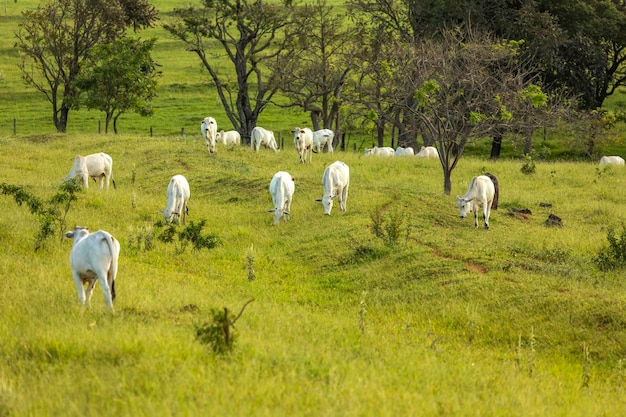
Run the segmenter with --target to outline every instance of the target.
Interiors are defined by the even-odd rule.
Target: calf
[[[216,136],[216,140],[220,142],[225,145],[240,145],[241,141],[241,137],[239,132],[235,130],[227,131],[221,130]]]
[[[290,174],[284,171],[278,171],[273,177],[270,184],[269,189],[274,204],[274,208],[268,211],[274,213],[274,219],[273,224],[276,225],[283,219],[287,221],[290,217],[290,207],[295,189],[295,180]]]
[[[180,221],[182,216],[182,224],[186,224],[186,218],[188,211],[187,203],[190,197],[190,190],[189,185],[185,177],[181,175],[174,175],[170,180],[167,191],[167,208],[160,212],[163,214],[165,222]]]
[[[327,146],[328,152],[331,153],[333,152],[333,148],[334,132],[329,129],[322,129],[313,132],[313,149],[316,153],[320,153],[325,146]]]
[[[115,280],[117,275],[120,246],[119,242],[107,232],[101,230],[91,234],[86,227],[77,227],[72,231],[66,232],[65,237],[74,239],[73,245],[70,255],[70,263],[74,281],[78,291],[79,300],[82,305],[89,305],[95,284],[98,280],[102,288],[106,302],[110,309],[114,311],[113,302],[116,296],[115,289]]]
[[[350,179],[349,168],[346,164],[340,161],[336,161],[327,167],[323,173],[322,182],[324,193],[322,198],[315,201],[322,201],[325,215],[330,215],[333,205],[333,200],[337,198],[340,204],[340,210],[345,213]]]
[[[265,146],[277,152],[278,152],[278,147],[274,135],[273,131],[267,130],[257,125],[251,132],[251,148],[257,152],[259,151],[261,145]]]
[[[436,147],[430,146],[426,147],[422,146],[420,150],[416,155],[416,157],[425,158],[439,158],[439,154]]]

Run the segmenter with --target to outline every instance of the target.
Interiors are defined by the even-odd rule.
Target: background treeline
[[[330,129],[361,136],[371,144],[434,145],[451,160],[449,167],[477,137],[490,141],[485,151],[495,158],[500,156],[502,143],[514,145],[510,151],[518,155],[533,153],[548,154],[551,148],[533,146],[533,139],[559,137],[558,152],[595,158],[600,153],[620,153],[619,133],[623,128],[623,104],[620,89],[625,83],[626,10],[620,1],[386,1],[238,2],[232,1],[200,2],[182,7],[174,2],[57,0],[43,5],[28,1],[15,2],[5,9],[2,47],[8,58],[0,68],[0,82],[7,86],[0,130],[31,133],[24,123],[40,125],[34,131],[95,131],[101,118],[103,130],[148,133],[153,125],[157,134],[196,133],[198,121],[208,114],[215,115],[220,125],[240,131],[245,144],[253,127],[259,123],[281,132],[300,124]]]

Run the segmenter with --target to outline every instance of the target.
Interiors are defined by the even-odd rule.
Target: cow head
[[[459,216],[462,218],[466,217],[467,214],[473,211],[473,200],[471,199],[466,199],[459,196],[457,196],[457,207],[460,211]]]
[[[73,231],[69,231],[65,233],[65,237],[70,239],[74,238],[74,244],[81,240],[88,235],[89,235],[89,231],[87,227],[78,226],[77,225]]]
[[[274,218],[273,225],[275,225],[279,224],[280,220],[285,216],[285,220],[289,220],[290,212],[286,210],[278,208],[276,208],[268,210],[268,212],[273,212],[274,214]]]
[[[326,215],[330,215],[333,205],[333,200],[338,196],[325,196],[320,199],[315,200],[321,202],[322,202],[323,207],[325,216]]]

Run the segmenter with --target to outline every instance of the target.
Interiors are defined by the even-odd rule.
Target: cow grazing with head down
[[[395,152],[395,156],[413,156],[415,155],[414,151],[412,147],[400,147],[400,146],[396,148]]]
[[[364,152],[366,157],[372,155],[376,156],[385,156],[390,157],[395,156],[395,151],[393,148],[389,147],[378,147],[376,146],[372,148],[366,148]]]
[[[257,125],[251,132],[251,148],[257,152],[259,151],[261,145],[269,148],[277,152],[279,151],[274,135],[273,131],[267,130]]]
[[[216,153],[217,122],[214,117],[206,117],[201,123],[201,131],[205,141],[205,144],[209,153]]]
[[[333,205],[333,200],[338,198],[341,212],[345,212],[348,195],[349,184],[350,180],[349,167],[344,163],[340,161],[336,161],[327,167],[323,173],[322,182],[324,190],[323,197],[316,200],[322,202],[325,215],[330,215]]]
[[[416,155],[416,157],[425,158],[439,158],[439,154],[436,147],[431,146],[427,146],[427,147],[422,146],[420,150]]]
[[[108,190],[110,182],[112,182],[115,189],[117,187],[112,175],[112,159],[107,153],[97,153],[85,156],[77,155],[74,159],[73,165],[64,182],[74,178],[79,178],[83,187],[88,189],[88,178],[91,177],[95,182],[97,181],[101,190],[106,180],[106,189]]]
[[[186,218],[188,211],[187,203],[190,197],[190,190],[188,182],[184,176],[180,175],[174,175],[170,180],[167,191],[167,208],[160,212],[163,214],[165,223],[166,222],[178,221],[186,225]]]
[[[225,145],[241,145],[241,137],[239,132],[235,130],[227,131],[221,130],[216,136],[216,140]]]
[[[294,136],[294,145],[298,153],[301,163],[306,163],[307,155],[309,156],[309,162],[312,162],[313,136],[313,132],[308,128],[303,128],[295,127],[291,132]]]
[[[599,163],[601,165],[625,165],[625,162],[623,158],[619,156],[602,156]]]
[[[496,194],[497,180],[494,182],[488,175],[481,175],[473,178],[466,194],[462,197],[457,196],[457,206],[460,211],[460,217],[463,218],[470,212],[474,212],[475,223],[475,227],[478,227],[478,210],[482,207],[485,229],[489,229],[489,219],[490,213]]]
[[[273,177],[270,183],[269,190],[274,204],[274,208],[268,211],[274,213],[274,219],[273,224],[276,225],[282,220],[288,220],[290,217],[290,208],[295,188],[295,180],[288,172],[282,171],[278,171]]]
[[[322,129],[313,132],[313,151],[319,154],[326,145],[329,153],[333,153],[333,148],[334,132],[329,129]]]
[[[110,309],[114,311],[113,302],[116,296],[115,289],[115,283],[118,267],[118,259],[120,251],[120,243],[107,232],[101,230],[91,234],[86,227],[75,227],[74,231],[66,232],[65,237],[74,239],[73,245],[70,255],[70,263],[74,281],[78,291],[79,300],[82,305],[89,305],[95,283],[100,282],[106,302]]]

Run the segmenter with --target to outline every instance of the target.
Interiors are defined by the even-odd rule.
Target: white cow
[[[257,152],[258,152],[261,145],[265,146],[277,152],[278,152],[278,147],[274,135],[273,131],[270,131],[258,126],[256,126],[251,133],[251,148]]]
[[[216,134],[216,140],[225,145],[241,145],[241,137],[238,131],[234,130],[226,131],[222,130]]]
[[[371,155],[380,156],[394,156],[395,152],[393,148],[389,147],[378,147],[376,146],[372,148],[366,148],[365,151],[365,155],[367,156]]]
[[[170,180],[167,191],[167,208],[160,212],[163,214],[165,222],[170,222],[175,220],[180,221],[182,216],[182,224],[186,224],[186,218],[188,211],[187,203],[190,197],[190,190],[188,182],[184,176],[180,175],[174,175]]]
[[[336,161],[327,167],[323,173],[322,182],[324,189],[324,193],[322,198],[315,201],[322,201],[325,215],[330,215],[332,208],[334,199],[338,198],[341,212],[345,212],[348,195],[349,183],[350,179],[349,168],[346,164],[340,161]]]
[[[270,183],[269,190],[274,204],[274,208],[268,211],[274,213],[274,219],[273,224],[276,225],[283,219],[287,221],[290,217],[290,208],[295,188],[295,180],[288,172],[282,171],[278,171],[273,177]]]
[[[623,158],[619,156],[602,156],[600,160],[600,165],[604,165],[608,164],[613,165],[625,165],[625,162]]]
[[[74,281],[78,291],[79,300],[82,305],[89,305],[95,283],[99,281],[103,291],[107,305],[114,312],[113,302],[116,296],[115,289],[115,283],[118,267],[118,259],[120,251],[120,243],[107,232],[101,230],[91,234],[86,227],[76,227],[73,231],[66,232],[65,237],[74,239],[73,245],[70,255],[70,263]],[[85,283],[87,286],[85,291]]]
[[[114,188],[116,188],[116,184],[112,176],[112,159],[107,153],[97,153],[85,156],[77,155],[74,159],[73,166],[64,181],[67,181],[76,177],[80,178],[83,187],[88,188],[88,178],[90,177],[99,183],[99,188],[102,189],[106,179],[106,189],[108,190],[110,182],[113,182]]]
[[[483,211],[484,223],[485,228],[489,230],[489,219],[490,213],[496,192],[496,186],[497,182],[494,183],[490,177],[486,175],[481,175],[473,178],[466,194],[462,197],[457,196],[457,206],[460,211],[460,217],[463,218],[470,212],[474,212],[475,223],[475,227],[478,227],[478,210],[482,207]]]
[[[217,123],[214,117],[206,117],[201,123],[201,131],[204,138],[207,149],[209,153],[215,153],[216,149]]]
[[[412,147],[400,147],[400,146],[396,148],[395,152],[395,156],[413,156],[415,155],[414,151]]]
[[[439,154],[436,147],[430,146],[426,147],[422,146],[420,150],[416,155],[417,157],[424,158],[439,158]]]
[[[312,162],[313,133],[310,128],[303,128],[295,127],[291,132],[294,136],[294,145],[298,153],[301,163],[306,163],[307,155],[309,156],[309,162]]]
[[[334,132],[329,129],[322,129],[313,132],[313,149],[316,153],[320,153],[326,145],[329,153],[333,153],[333,148]]]

